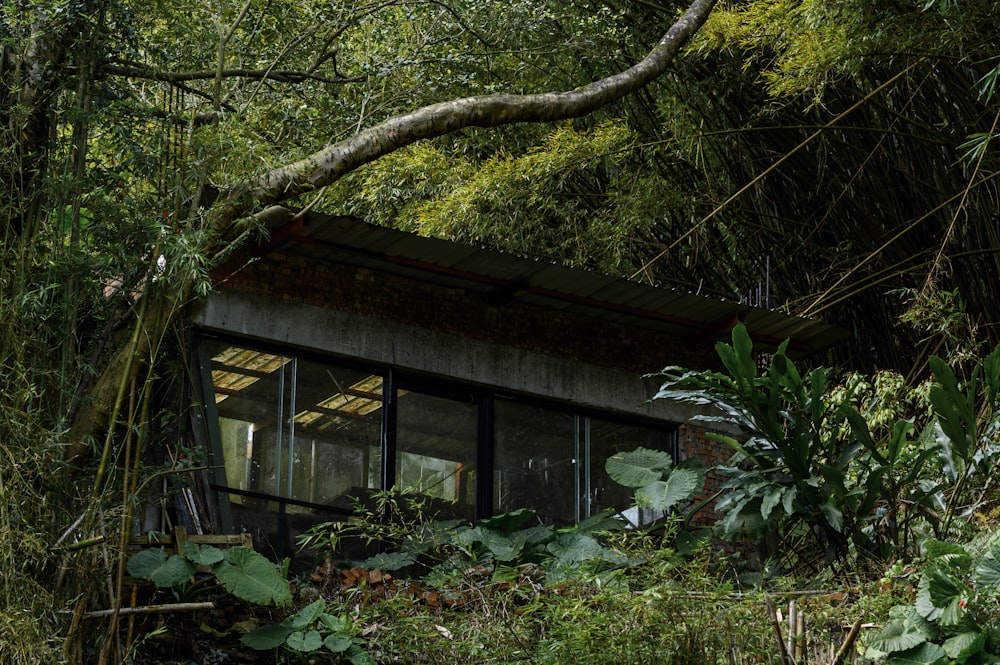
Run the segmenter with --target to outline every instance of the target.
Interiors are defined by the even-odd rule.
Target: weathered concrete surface
[[[381,366],[470,384],[494,387],[516,394],[558,400],[568,404],[624,414],[644,416],[677,423],[689,421],[696,411],[690,407],[660,400],[649,402],[659,384],[629,371],[594,365],[574,359],[459,337],[430,329],[269,298],[223,291],[212,295],[202,304],[192,320],[204,331],[220,332],[366,362]]]

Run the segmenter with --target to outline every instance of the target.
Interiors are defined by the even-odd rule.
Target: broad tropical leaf
[[[869,645],[869,657],[877,657],[881,654],[893,654],[909,650],[927,641],[927,636],[917,629],[906,620],[898,619],[889,622]]]
[[[919,646],[906,652],[891,655],[886,661],[886,665],[935,665],[948,656],[943,649],[943,648],[933,643],[925,642]]]
[[[203,565],[210,566],[219,562],[225,559],[225,553],[220,549],[211,545],[189,542],[185,542],[183,546],[183,556],[196,565]]]
[[[555,540],[547,545],[547,550],[554,556],[554,564],[574,566],[585,561],[603,558],[605,548],[590,536],[574,532],[560,533]]]
[[[1000,541],[987,553],[983,556],[977,564],[975,570],[975,576],[977,589],[982,592],[994,590],[1000,587]]]
[[[323,641],[323,646],[332,653],[341,653],[346,651],[352,646],[353,642],[352,638],[346,635],[338,634],[333,634],[327,636]]]
[[[365,560],[362,565],[365,568],[374,570],[395,571],[414,564],[416,559],[412,554],[401,552],[383,552],[372,556]]]
[[[287,637],[292,631],[291,627],[281,624],[268,624],[259,627],[247,633],[240,638],[241,643],[253,649],[262,651],[276,648],[284,644]]]
[[[694,469],[677,468],[672,471],[665,481],[657,480],[639,489],[636,494],[637,503],[644,508],[660,511],[668,511],[677,505],[694,497],[702,483],[702,475]]]
[[[190,580],[196,572],[195,567],[185,558],[175,554],[169,555],[161,548],[144,550],[132,556],[128,561],[126,568],[133,577],[150,580],[159,588],[178,586]]]
[[[289,634],[285,642],[288,647],[296,651],[303,653],[310,653],[324,647],[324,642],[322,636],[317,630],[306,630],[304,631],[295,631]]]
[[[310,626],[324,612],[327,603],[322,599],[318,599],[309,605],[305,606],[289,619],[285,623],[294,630],[298,630]]]
[[[261,555],[245,547],[236,547],[229,550],[227,560],[219,563],[215,568],[216,576],[229,592],[244,600],[260,605],[267,605],[272,602],[278,605],[288,605],[291,601],[291,595],[288,583],[281,575],[276,565]]]
[[[478,520],[477,525],[496,531],[503,532],[513,532],[526,527],[529,524],[533,523],[537,524],[537,515],[536,511],[527,508],[523,508],[489,518]]]
[[[610,478],[619,484],[634,488],[641,488],[661,479],[663,474],[671,469],[673,461],[669,453],[647,449],[640,447],[633,451],[617,453],[606,460],[605,468]]]
[[[954,636],[945,641],[942,646],[948,657],[954,659],[959,663],[965,663],[970,657],[983,651],[986,641],[986,632],[982,631],[975,631],[971,632],[964,632]]]

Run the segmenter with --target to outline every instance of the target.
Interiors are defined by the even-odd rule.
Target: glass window
[[[542,522],[556,524],[573,524],[578,518],[578,504],[575,498],[579,495],[576,445],[579,417],[563,412],[503,399],[496,399],[494,407],[494,458],[493,491],[495,512],[501,513],[527,507],[535,509]]]
[[[385,374],[250,348],[227,342],[206,340],[202,347],[209,362],[218,428],[213,444],[217,455],[215,484],[228,496],[233,525],[262,532],[278,554],[294,549],[293,535],[315,523],[352,510],[358,497],[363,500],[390,474],[396,487],[430,499],[429,510],[441,517],[456,517],[472,521],[479,515],[532,507],[544,523],[568,525],[607,509],[620,510],[637,525],[658,517],[630,507],[632,492],[608,479],[603,463],[613,454],[640,446],[670,451],[674,438],[670,432],[494,395],[491,410],[479,408],[490,392],[458,389],[432,393],[411,378],[395,394],[395,409],[383,420]],[[395,453],[392,459],[382,460],[382,443]],[[492,497],[492,505],[477,507],[477,497]],[[492,456],[485,458],[489,468],[476,469],[492,447]],[[396,424],[394,430],[382,432],[383,422]],[[492,422],[480,421],[492,412]],[[490,431],[489,441],[478,437]]]
[[[378,484],[380,463],[382,377],[329,364],[313,362],[215,342],[210,347],[214,395],[218,416],[225,478],[216,480],[225,487],[349,509],[351,496],[359,496]],[[243,498],[234,494],[232,501],[242,504]]]
[[[334,505],[341,508],[352,508],[352,497],[363,497],[380,483],[381,449],[382,376],[338,367],[330,364],[299,360],[297,371],[294,421],[291,427],[290,452],[293,456],[290,474],[291,482],[288,496],[312,503]]]
[[[643,525],[661,517],[663,514],[629,507],[633,499],[633,490],[612,481],[605,470],[605,461],[616,453],[634,450],[638,447],[667,451],[671,451],[673,437],[666,431],[588,417],[588,445],[591,460],[585,497],[588,504],[588,514],[595,514],[604,510],[626,511],[622,514],[634,524]]]
[[[478,405],[401,389],[398,393],[397,408],[395,484],[402,491],[415,493],[439,500],[433,507],[439,515],[459,517],[471,520],[475,519],[475,460]]]
[[[494,509],[499,513],[526,507],[535,509],[543,523],[570,524],[605,510],[630,511],[625,516],[637,525],[659,516],[629,508],[632,501],[632,490],[613,482],[605,472],[605,460],[617,452],[632,450],[640,446],[661,450],[671,450],[672,435],[662,430],[616,422],[498,398],[494,407],[494,460],[493,487]]]

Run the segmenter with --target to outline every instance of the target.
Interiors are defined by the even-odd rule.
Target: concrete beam
[[[692,407],[663,400],[649,401],[659,385],[657,381],[643,378],[629,371],[595,365],[575,359],[455,336],[440,331],[280,300],[223,291],[209,296],[196,312],[192,321],[202,329],[318,352],[453,381],[496,388],[516,394],[555,400],[575,406],[653,418],[674,423],[686,422],[697,413]]]

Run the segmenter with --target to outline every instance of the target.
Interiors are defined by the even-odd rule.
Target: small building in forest
[[[700,370],[719,366],[713,344],[741,320],[762,349],[788,338],[793,351],[808,355],[835,343],[843,332],[823,323],[545,262],[369,225],[356,219],[309,213],[271,231],[268,239],[237,254],[213,273],[213,291],[192,316],[204,435],[211,458],[209,517],[218,532],[250,531],[259,548],[278,557],[289,555],[296,535],[313,524],[350,513],[356,501],[379,489],[398,488],[429,497],[449,515],[472,520],[527,506],[548,523],[573,523],[605,509],[622,510],[629,505],[631,491],[610,481],[603,466],[609,455],[641,446],[668,451],[678,460],[696,456],[709,466],[727,457],[690,420],[693,414],[685,405],[650,399],[659,384],[643,375],[673,364]]]

